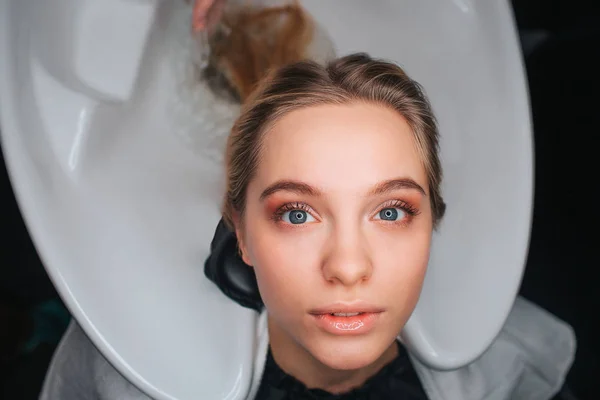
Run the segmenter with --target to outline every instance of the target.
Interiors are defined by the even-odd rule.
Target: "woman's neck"
[[[292,376],[304,384],[309,389],[321,389],[333,394],[344,393],[361,386],[371,377],[378,373],[383,367],[395,359],[398,353],[398,346],[396,341],[372,364],[356,370],[341,370],[333,369],[325,365],[312,356],[308,351],[299,345],[269,319],[268,326],[271,351],[274,359],[278,366],[286,373]]]

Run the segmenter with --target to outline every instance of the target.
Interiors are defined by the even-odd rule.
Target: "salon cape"
[[[477,360],[462,368],[450,371],[437,371],[429,368],[416,359],[411,359],[430,400],[548,400],[560,390],[574,357],[575,349],[575,337],[571,327],[544,310],[522,298],[517,298],[503,328],[490,347]],[[77,324],[72,322],[55,353],[39,400],[146,400],[150,398],[127,381],[99,352]],[[253,379],[250,390],[245,399],[252,400],[258,389],[265,364],[269,341],[266,326],[266,312],[260,315],[258,327],[258,346]]]

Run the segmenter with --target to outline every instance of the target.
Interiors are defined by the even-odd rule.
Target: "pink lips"
[[[358,335],[365,334],[373,329],[384,310],[381,308],[362,303],[342,304],[341,303],[314,310],[310,312],[319,327],[329,333],[336,335]]]

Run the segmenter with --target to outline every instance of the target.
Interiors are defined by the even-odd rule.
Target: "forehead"
[[[416,148],[413,132],[404,118],[397,112],[384,106],[365,103],[352,103],[343,105],[321,105],[308,107],[290,112],[277,121],[265,134],[261,156],[255,178],[260,185],[268,185],[277,180],[288,179],[300,180],[327,190],[340,190],[357,191],[387,179],[394,179],[400,177],[411,178],[423,187],[427,187],[426,174]]]

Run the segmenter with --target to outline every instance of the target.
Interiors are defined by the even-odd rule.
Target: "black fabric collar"
[[[407,352],[398,341],[399,354],[395,359],[384,367],[361,387],[343,394],[334,394],[318,389],[308,389],[304,384],[282,370],[275,361],[269,348],[262,380],[255,400],[357,400],[427,400],[427,396],[414,369]]]

